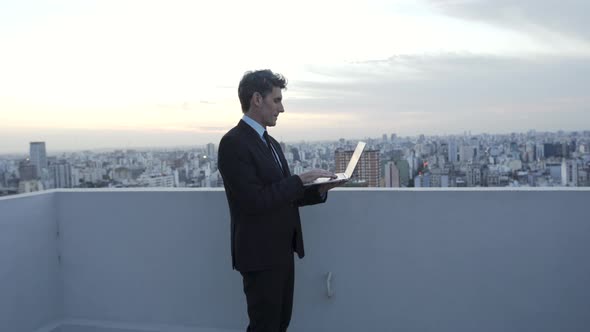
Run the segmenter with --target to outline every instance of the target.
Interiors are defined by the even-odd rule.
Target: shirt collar
[[[254,129],[263,140],[264,140],[263,135],[265,131],[265,128],[257,122],[251,118],[244,114],[242,118],[243,121]]]

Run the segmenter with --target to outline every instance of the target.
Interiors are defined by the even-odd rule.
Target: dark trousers
[[[285,332],[290,322],[293,304],[294,280],[294,260],[292,255],[285,263],[272,269],[259,271],[245,272],[241,272],[243,279],[244,292],[246,296],[248,314],[250,322],[246,332]]]

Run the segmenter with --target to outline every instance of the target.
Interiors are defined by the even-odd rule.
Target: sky
[[[0,0],[0,153],[26,152],[30,141],[46,141],[48,151],[112,148],[191,146],[218,142],[223,134],[237,123],[242,115],[237,94],[238,83],[245,71],[269,68],[286,76],[290,83],[283,93],[285,110],[269,134],[286,142],[349,138],[380,137],[382,133],[399,135],[515,132],[531,130],[546,131],[590,129],[590,1],[582,0],[349,0],[248,1],[226,0],[207,1],[91,0],[18,1]]]

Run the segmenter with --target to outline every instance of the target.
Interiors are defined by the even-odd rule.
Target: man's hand
[[[318,191],[321,195],[323,195],[328,191],[336,187],[343,185],[346,181],[339,181],[341,182],[336,182],[323,184],[319,186]]]
[[[324,178],[322,177],[333,179],[337,177],[334,173],[321,169],[314,169],[307,172],[302,173],[298,175],[304,184],[312,182],[319,178]]]

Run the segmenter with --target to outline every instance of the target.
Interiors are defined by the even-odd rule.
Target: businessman
[[[309,183],[321,177],[335,178],[335,174],[318,168],[298,175],[291,175],[280,144],[268,134],[267,129],[276,125],[279,115],[285,111],[282,102],[282,89],[286,88],[287,83],[284,77],[269,70],[246,72],[239,83],[238,94],[243,114],[238,124],[224,135],[219,145],[218,164],[224,183],[231,219],[231,245],[232,267],[241,272],[249,319],[248,332],[285,332],[291,319],[294,285],[294,251],[303,259],[304,250],[299,211],[300,206],[326,202],[328,191],[338,185],[334,183],[304,187],[304,183]]]

